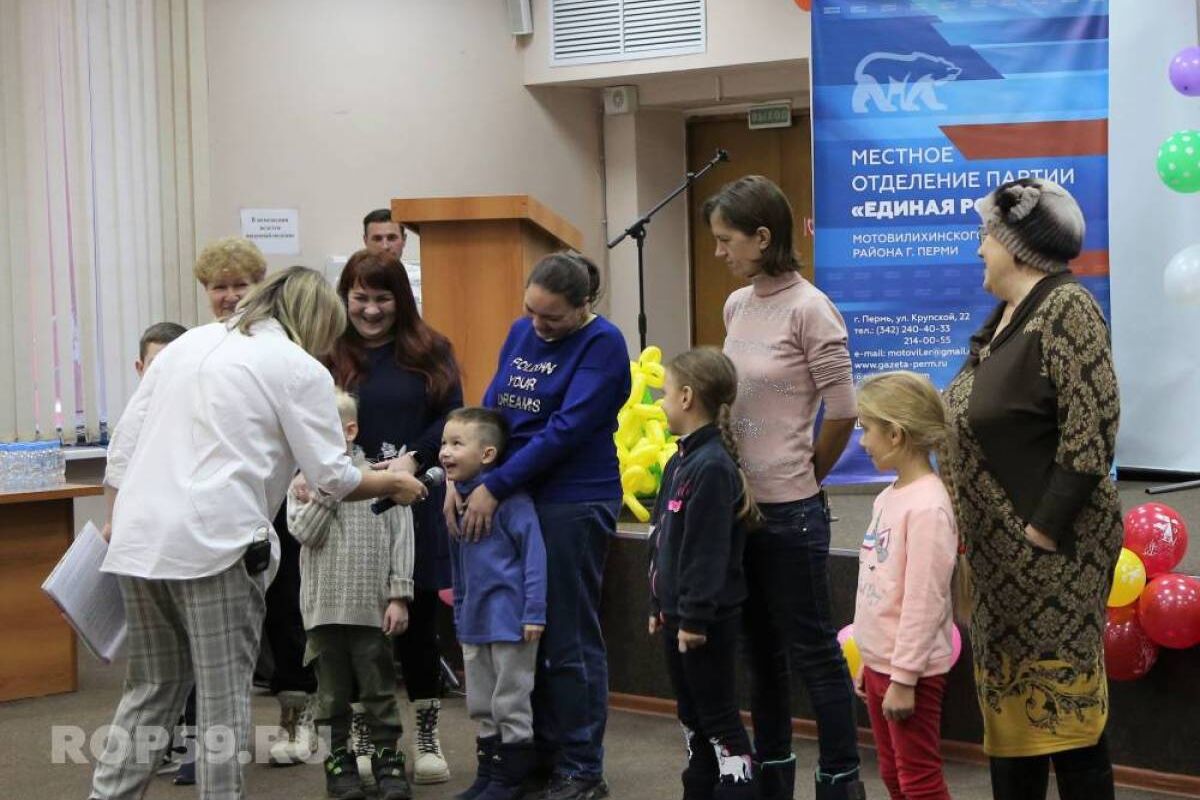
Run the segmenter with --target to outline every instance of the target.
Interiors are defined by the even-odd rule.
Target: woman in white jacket
[[[315,358],[328,352],[346,324],[341,300],[318,272],[296,266],[271,277],[251,292],[228,321],[201,326],[180,337],[154,361],[120,419],[110,445],[105,483],[112,507],[109,551],[102,569],[119,577],[128,623],[128,665],[122,696],[105,749],[93,775],[92,799],[111,800],[140,797],[170,739],[166,732],[194,679],[197,690],[200,798],[244,798],[241,764],[249,761],[250,688],[265,608],[264,594],[280,547],[270,521],[298,467],[314,490],[339,500],[389,496],[407,505],[427,492],[410,473],[358,469],[347,455],[330,374]]]

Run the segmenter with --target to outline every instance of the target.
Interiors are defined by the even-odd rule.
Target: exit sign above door
[[[790,103],[775,103],[753,106],[748,109],[748,124],[750,129],[757,129],[790,127],[792,123],[792,111]]]

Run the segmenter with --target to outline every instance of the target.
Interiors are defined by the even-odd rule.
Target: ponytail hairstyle
[[[883,372],[869,377],[860,384],[857,397],[859,418],[869,420],[885,428],[894,428],[904,436],[902,446],[935,456],[938,465],[946,463],[955,445],[953,426],[941,396],[926,376],[907,371]],[[954,572],[952,593],[955,617],[961,622],[969,621],[971,603],[971,578],[960,535],[959,556]]]
[[[526,282],[526,287],[536,285],[547,292],[563,297],[570,306],[577,309],[586,307],[590,310],[601,294],[601,274],[595,263],[576,251],[563,251],[549,254],[540,259],[533,267]]]
[[[732,428],[731,407],[736,398],[738,381],[735,365],[719,349],[712,347],[700,347],[680,354],[670,361],[666,368],[678,387],[691,387],[695,399],[715,421],[723,444],[737,466],[742,485],[743,501],[738,512],[738,518],[756,522],[760,519],[759,511],[754,501],[746,474],[741,465],[739,452]]]
[[[864,379],[859,386],[857,396],[859,417],[899,431],[903,438],[902,446],[926,454],[933,454],[941,464],[949,454],[954,432],[949,415],[940,394],[927,377],[908,371],[894,371],[876,374]]]

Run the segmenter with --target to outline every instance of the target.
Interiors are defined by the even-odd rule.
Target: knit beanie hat
[[[1055,182],[1034,178],[1025,178],[1002,185],[989,195],[978,200],[975,206],[983,221],[987,232],[1000,242],[1016,260],[1048,274],[1066,271],[1068,262],[1078,256],[1081,251],[1085,227],[1084,217],[1078,204],[1069,192]]]

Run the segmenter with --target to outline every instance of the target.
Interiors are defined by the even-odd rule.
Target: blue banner
[[[928,375],[941,389],[955,376],[966,355],[969,338],[998,302],[982,289],[983,265],[978,255],[980,221],[973,203],[1005,181],[1033,175],[1060,183],[1079,200],[1086,219],[1085,251],[1071,267],[1108,311],[1107,127],[1108,107],[1108,0],[814,0],[812,12],[812,98],[816,280],[845,316],[856,381],[877,372],[903,368]],[[882,480],[858,444],[858,433],[828,480],[833,484]]]

